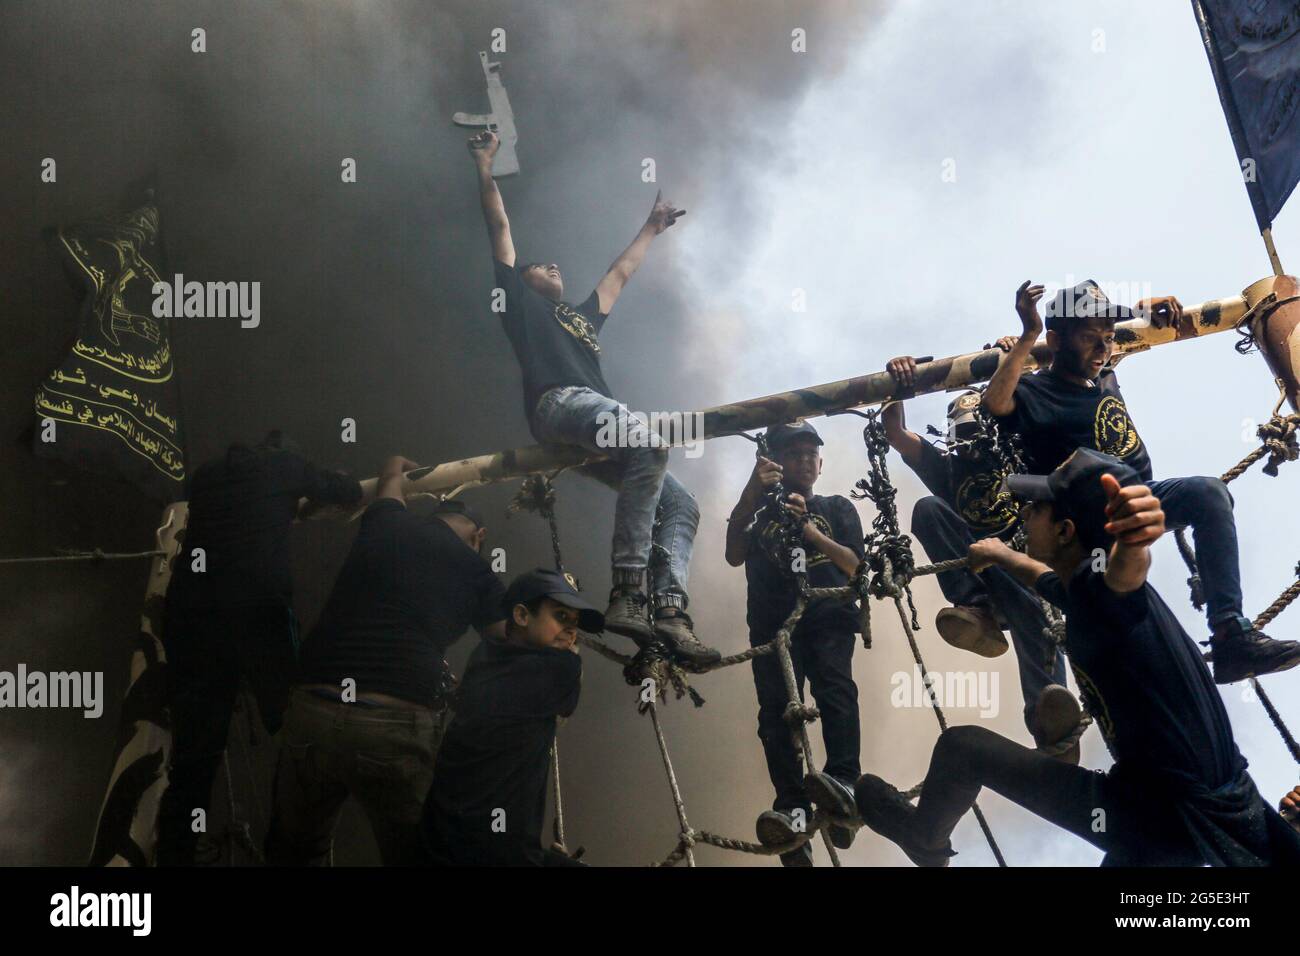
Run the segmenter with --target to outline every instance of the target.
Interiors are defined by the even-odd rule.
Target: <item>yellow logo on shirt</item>
[[[1018,518],[1018,510],[1014,498],[1003,486],[1004,473],[1000,472],[982,472],[972,475],[962,482],[956,493],[956,509],[961,516],[972,528],[992,534],[1000,533],[1010,527]]]
[[[1093,681],[1071,658],[1070,666],[1085,701],[1088,713],[1093,717],[1109,747],[1113,747],[1115,736],[1115,727],[1104,700]]]
[[[1122,400],[1115,396],[1109,394],[1098,403],[1094,424],[1096,449],[1100,451],[1118,458],[1125,458],[1137,452],[1142,446],[1141,440]]]
[[[554,306],[553,317],[571,335],[594,354],[599,355],[601,350],[597,341],[597,331],[590,321],[582,314],[566,304],[558,301]]]
[[[763,551],[776,565],[785,568],[790,565],[791,557],[789,553],[782,553],[779,522],[772,520],[765,525],[759,536],[760,544]],[[805,547],[805,566],[809,570],[830,560],[816,547]],[[811,521],[820,532],[833,540],[834,536],[827,520],[819,514],[810,514]]]

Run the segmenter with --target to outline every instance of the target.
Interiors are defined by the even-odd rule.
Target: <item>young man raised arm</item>
[[[563,302],[564,283],[556,263],[517,265],[512,231],[499,190],[491,175],[491,161],[500,143],[494,133],[486,130],[468,142],[477,168],[480,199],[492,249],[498,291],[503,297],[501,319],[523,374],[525,418],[538,441],[577,446],[608,457],[582,471],[617,491],[611,561],[613,587],[606,616],[606,628],[643,646],[660,639],[684,664],[706,665],[719,659],[720,654],[697,639],[687,610],[689,566],[700,513],[694,498],[668,470],[668,442],[614,398],[602,372],[599,333],[631,275],[640,264],[653,240],[685,213],[659,197],[637,235],[581,305]],[[667,559],[649,567],[654,546],[658,546]]]
[[[1052,353],[1051,366],[1032,375],[1021,375],[1023,364],[1044,324],[1036,312],[1043,286],[1025,283],[1017,290],[1016,307],[1024,332],[1010,353],[1004,357],[986,391],[983,402],[1003,427],[1019,433],[1030,472],[1049,473],[1080,446],[1113,455],[1133,468],[1163,504],[1168,529],[1191,527],[1197,563],[1204,588],[1215,679],[1222,685],[1300,665],[1300,642],[1273,640],[1255,629],[1243,613],[1237,536],[1232,499],[1223,481],[1210,476],[1154,480],[1149,453],[1129,414],[1110,363],[1115,351],[1115,321],[1149,316],[1156,326],[1178,322],[1182,309],[1175,297],[1163,297],[1139,302],[1135,310],[1112,304],[1095,281],[1089,280],[1055,295],[1046,308],[1047,344]]]

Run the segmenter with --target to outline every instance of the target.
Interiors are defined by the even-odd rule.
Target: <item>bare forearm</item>
[[[889,445],[898,452],[908,465],[914,467],[920,458],[923,439],[906,428],[902,402],[896,402],[886,406],[882,416],[882,420]]]
[[[636,270],[643,260],[656,234],[655,230],[651,225],[647,224],[640,230],[635,238],[610,267],[609,272],[616,272],[626,281]]]
[[[1051,571],[1050,567],[1029,557],[1021,552],[1009,549],[998,554],[995,564],[1010,574],[1020,583],[1026,587],[1032,589],[1042,575]]]
[[[1033,347],[1037,340],[1038,333],[1022,334],[1010,351],[1002,356],[997,369],[985,391],[982,402],[986,410],[993,415],[1007,415],[1015,410],[1014,393],[1024,367],[1031,355]]]
[[[502,228],[508,228],[509,224],[502,197],[495,180],[492,176],[490,163],[478,163],[477,168],[481,205],[484,218],[490,232]]]
[[[1137,547],[1127,547],[1122,544],[1116,544],[1108,560],[1105,575],[1106,584],[1111,591],[1120,594],[1126,594],[1140,589],[1146,581],[1151,561],[1149,548],[1145,546]]]
[[[805,533],[804,540],[830,559],[835,566],[847,575],[852,577],[861,561],[855,552],[819,531],[813,526],[808,526],[812,529]]]

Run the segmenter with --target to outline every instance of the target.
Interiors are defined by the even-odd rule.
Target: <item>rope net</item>
[[[897,490],[890,479],[886,459],[889,446],[877,409],[866,412],[848,411],[868,420],[862,432],[869,462],[868,477],[859,481],[852,497],[871,500],[878,512],[864,541],[865,556],[847,585],[833,588],[812,588],[794,560],[787,568],[798,589],[795,606],[773,640],[705,665],[685,667],[673,658],[664,644],[652,643],[633,655],[623,654],[597,638],[580,633],[579,643],[622,667],[626,682],[643,689],[636,708],[641,715],[649,715],[680,829],[675,847],[651,866],[695,865],[694,847],[702,844],[751,855],[776,856],[796,850],[820,836],[834,866],[842,865],[828,834],[833,826],[856,831],[864,824],[858,816],[844,817],[818,807],[795,839],[777,846],[723,836],[691,826],[657,709],[671,688],[677,700],[687,696],[698,709],[706,702],[690,683],[689,675],[713,672],[775,653],[779,658],[789,698],[784,716],[806,775],[815,771],[808,725],[820,718],[819,711],[801,701],[790,655],[791,639],[808,605],[822,599],[860,601],[859,625],[864,648],[872,648],[871,598],[892,601],[941,732],[949,727],[915,636],[921,629],[910,586],[915,578],[967,567],[967,557],[916,565],[909,536],[900,531],[896,502]],[[1276,477],[1279,464],[1300,458],[1297,436],[1300,415],[1279,415],[1280,401],[1270,420],[1256,430],[1262,444],[1221,477],[1226,484],[1267,456],[1265,473]],[[526,477],[509,510],[534,512],[547,521],[556,569],[566,574],[560,545],[553,482],[559,471]],[[998,434],[997,424],[980,412],[978,434],[969,440],[1008,473],[1024,470],[1016,443]],[[781,548],[791,554],[801,546],[801,527],[808,515],[793,516],[785,507],[786,492],[779,481],[767,494],[755,517],[769,515],[780,523]],[[562,795],[557,746],[552,750],[552,777],[555,805],[553,850],[565,851]],[[1257,680],[1251,677],[1251,685],[1295,760],[1300,764],[1300,747]],[[1296,565],[1296,581],[1253,621],[1256,628],[1264,627],[1300,596],[1300,567]],[[1050,645],[1055,652],[1065,641],[1065,619],[1055,607],[1040,598]],[[1054,757],[1077,746],[1093,719],[1085,709],[1077,726],[1062,740],[1036,749]],[[1178,531],[1178,547],[1189,568],[1193,603],[1201,601],[1200,581],[1190,546]],[[978,803],[971,809],[1000,868],[1008,864]],[[743,435],[756,443],[759,456],[769,454],[763,436]],[[1016,530],[1011,546],[1023,550],[1023,530]],[[920,782],[905,793],[909,800],[920,796]]]

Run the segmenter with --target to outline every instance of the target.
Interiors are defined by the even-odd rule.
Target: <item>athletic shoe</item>
[[[630,638],[643,648],[653,642],[655,634],[648,617],[648,596],[639,589],[616,587],[611,593],[609,606],[605,613],[605,630]]]
[[[717,662],[722,658],[720,652],[703,644],[694,634],[692,620],[686,612],[677,608],[662,608],[656,612],[653,633],[666,643],[674,656],[684,663],[696,667],[708,666]],[[607,630],[609,626],[607,617],[606,626]]]
[[[1221,685],[1230,684],[1252,676],[1256,677],[1287,670],[1300,664],[1300,642],[1274,640],[1252,627],[1244,631],[1230,623],[1211,637],[1211,653],[1215,683]]]
[[[897,844],[914,864],[925,867],[946,867],[954,854],[949,841],[940,849],[926,848],[918,843],[913,836],[913,823],[917,810],[900,791],[882,779],[865,773],[857,782],[855,789],[858,811],[864,823],[877,833]]]
[[[1034,710],[1030,728],[1037,747],[1042,750],[1052,747],[1070,736],[1076,729],[1082,718],[1082,709],[1078,701],[1068,689],[1061,685],[1050,684],[1041,691]],[[1050,755],[1066,763],[1077,765],[1080,758],[1079,742],[1077,740],[1068,750]]]
[[[957,606],[945,608],[939,611],[936,620],[936,626],[942,638],[952,646],[989,658],[1000,656],[1008,650],[1008,642],[992,612],[982,607]]]

